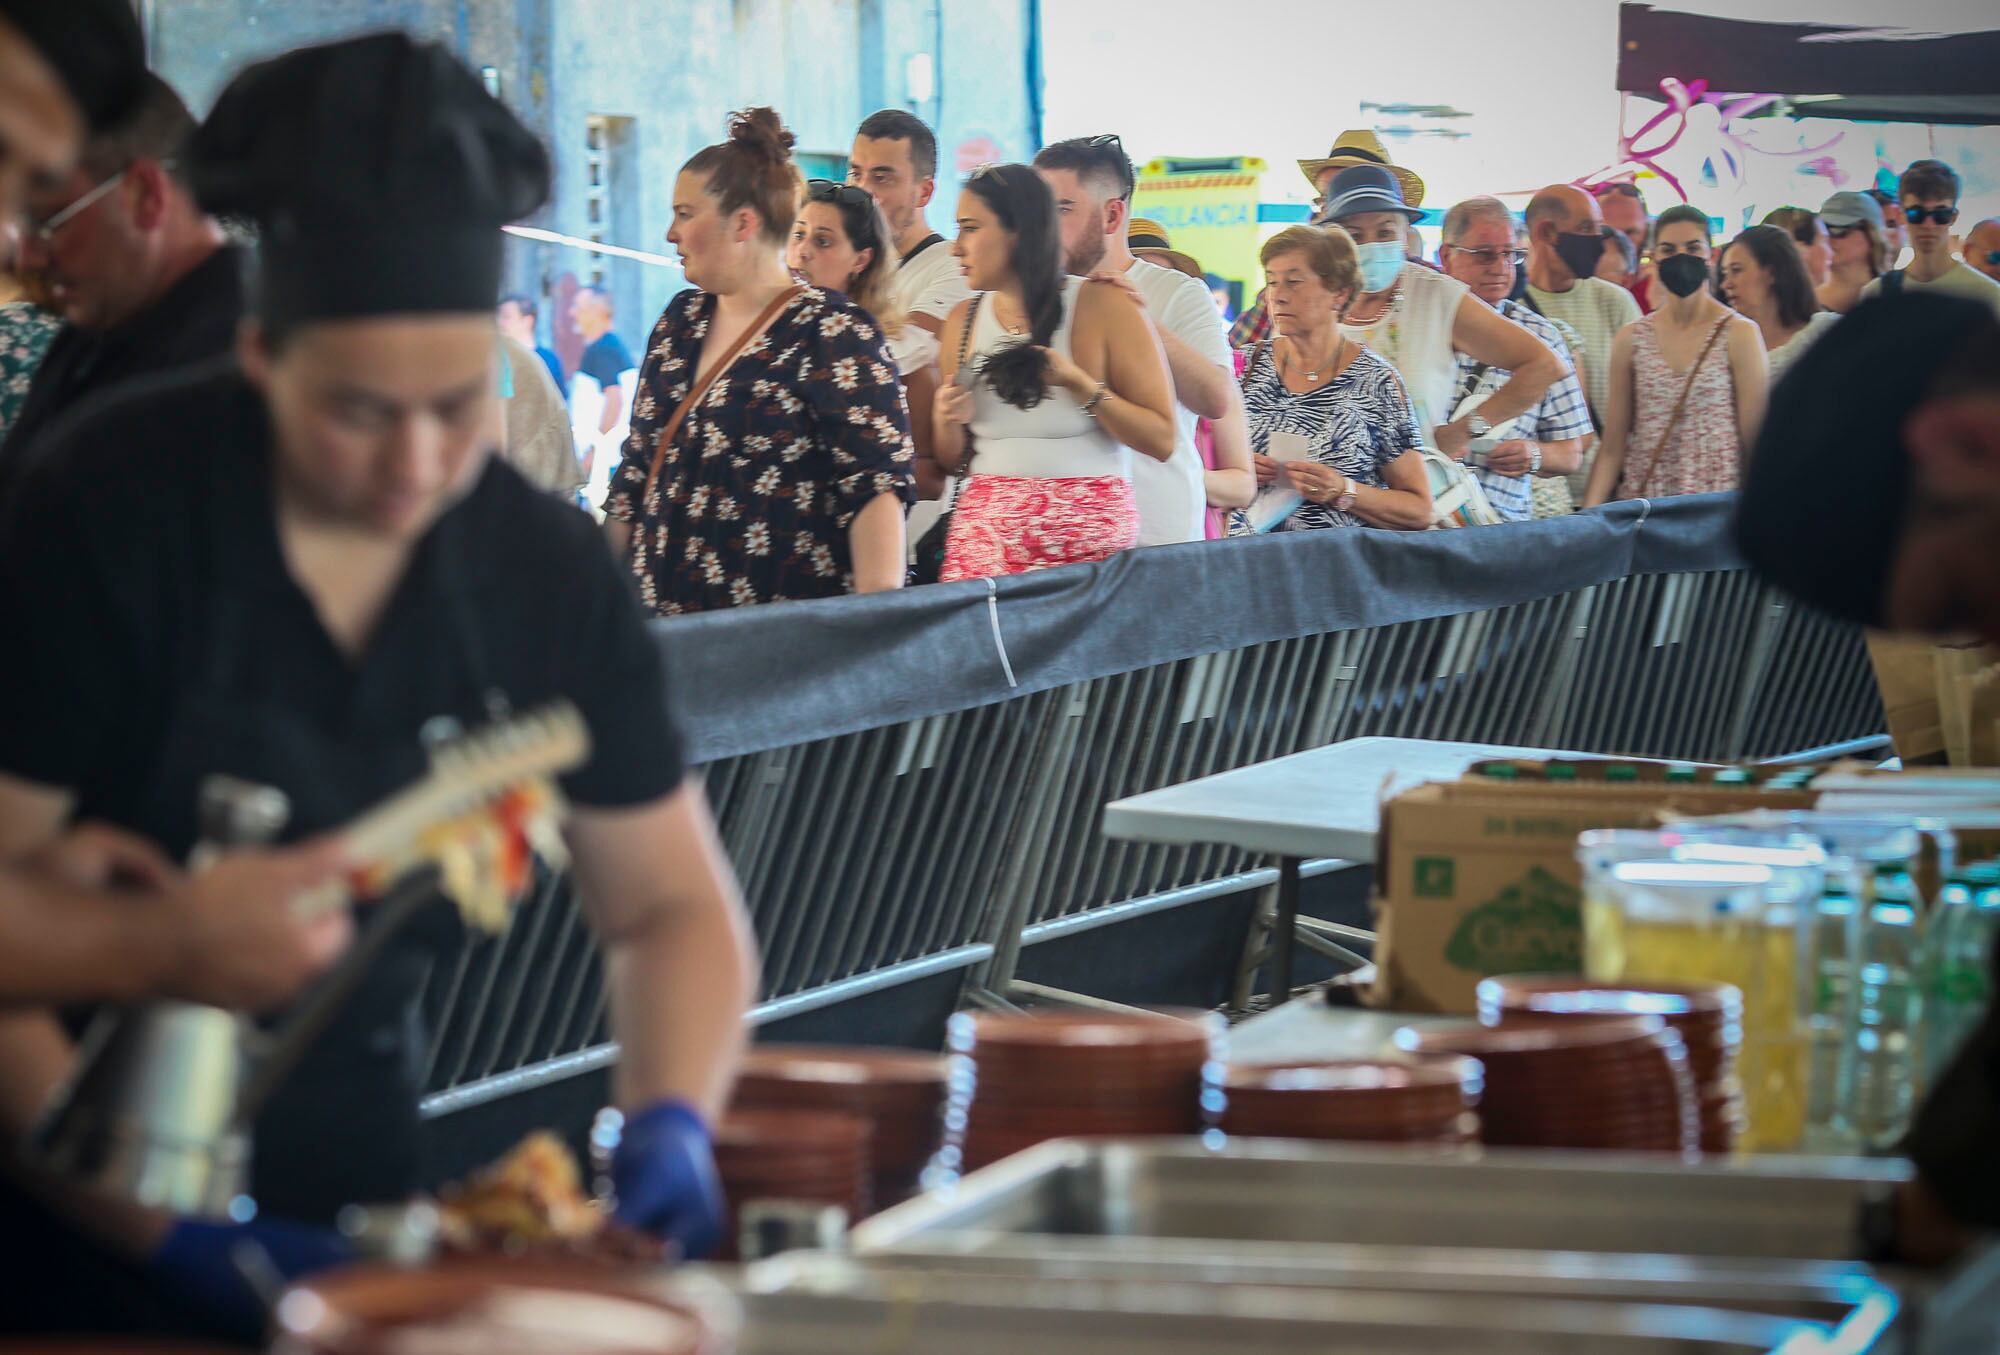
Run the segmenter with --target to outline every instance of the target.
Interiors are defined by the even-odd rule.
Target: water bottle
[[[1807,950],[1811,973],[1811,1007],[1806,1019],[1809,1048],[1807,1147],[1813,1151],[1848,1152],[1854,1147],[1837,1132],[1838,1082],[1847,1036],[1846,1023],[1852,994],[1854,965],[1848,947],[1857,933],[1852,920],[1857,901],[1843,890],[1829,889],[1822,895],[1807,924],[1812,934]]]
[[[1964,868],[1946,883],[1929,923],[1926,972],[1927,1004],[1922,1055],[1926,1084],[1938,1076],[1982,1018],[1991,995],[1991,965],[1994,946],[2000,937],[2000,864],[1990,862]]]
[[[1906,869],[1885,862],[1874,871],[1872,901],[1856,900],[1852,976],[1835,1107],[1835,1132],[1869,1150],[1890,1149],[1906,1130],[1922,1085],[1917,1059],[1923,1011],[1923,932],[1916,887]]]

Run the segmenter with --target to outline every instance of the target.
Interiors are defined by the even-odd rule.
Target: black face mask
[[[1677,254],[1658,261],[1657,273],[1662,284],[1677,297],[1687,297],[1704,287],[1709,282],[1709,270],[1706,260],[1690,254]]]
[[[1558,256],[1571,273],[1579,280],[1593,277],[1605,251],[1604,235],[1600,232],[1586,235],[1563,232],[1556,236],[1555,249]]]

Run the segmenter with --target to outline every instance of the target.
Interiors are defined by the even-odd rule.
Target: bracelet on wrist
[[[1109,394],[1108,382],[1098,381],[1095,386],[1093,393],[1081,406],[1081,410],[1085,415],[1095,418],[1097,409]]]
[[[1543,453],[1541,445],[1536,441],[1529,441],[1530,461],[1528,474],[1531,476],[1538,475],[1543,466]]]

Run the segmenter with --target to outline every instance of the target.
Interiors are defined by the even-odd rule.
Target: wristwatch
[[[1466,416],[1466,426],[1470,438],[1476,439],[1484,437],[1490,432],[1492,426],[1479,412],[1475,411]]]
[[[1530,449],[1530,460],[1528,472],[1530,476],[1538,475],[1543,463],[1543,452],[1539,442],[1530,440],[1528,445]]]
[[[1332,501],[1331,506],[1336,512],[1347,512],[1353,508],[1356,498],[1356,485],[1351,477],[1344,477],[1342,490]]]

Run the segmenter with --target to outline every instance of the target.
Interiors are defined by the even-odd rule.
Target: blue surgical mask
[[[1358,245],[1360,284],[1363,294],[1375,294],[1388,290],[1395,282],[1399,273],[1407,261],[1402,242],[1376,242]]]

